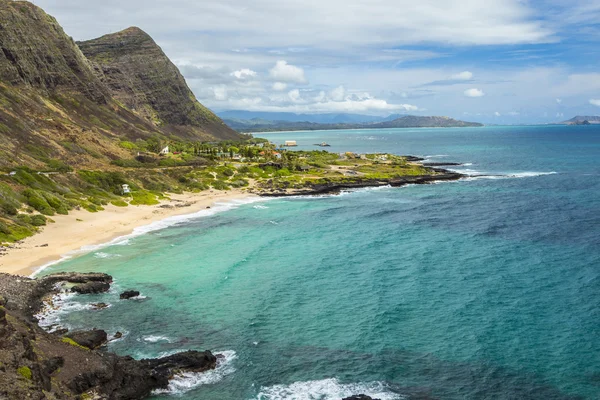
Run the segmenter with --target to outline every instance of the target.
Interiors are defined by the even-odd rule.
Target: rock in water
[[[360,395],[354,395],[350,397],[345,398],[342,400],[380,400],[378,399],[373,399],[372,397],[362,394],[358,394]]]
[[[80,284],[75,286],[71,288],[72,291],[81,294],[91,294],[107,292],[110,288],[110,284],[105,282],[87,282],[89,283]]]
[[[108,342],[108,337],[107,333],[103,330],[94,329],[89,331],[79,331],[70,333],[65,336],[78,344],[85,347],[93,350],[98,348],[104,344]]]
[[[130,299],[134,297],[136,297],[140,295],[140,292],[138,291],[133,290],[129,290],[120,294],[120,299]]]

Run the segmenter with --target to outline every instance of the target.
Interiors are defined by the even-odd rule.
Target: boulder
[[[140,292],[138,291],[133,290],[129,290],[120,294],[120,299],[130,299],[134,297],[136,297],[140,295]]]
[[[92,303],[91,305],[94,310],[99,310],[104,309],[109,307],[109,305],[105,303],[101,302],[102,303]]]
[[[92,281],[85,283],[76,285],[71,288],[71,291],[81,294],[93,294],[107,292],[110,288],[110,284],[106,282],[96,281]]]
[[[362,394],[358,394],[360,395],[355,395],[342,399],[343,400],[380,400],[378,399],[373,399],[372,397]]]
[[[71,332],[65,336],[78,344],[82,346],[93,350],[98,348],[104,344],[108,342],[108,337],[107,333],[103,330],[94,329],[89,331],[81,331]]]

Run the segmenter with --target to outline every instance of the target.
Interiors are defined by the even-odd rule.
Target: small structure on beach
[[[297,142],[293,140],[288,140],[290,141],[285,141],[284,146],[289,147],[293,147],[297,146]]]
[[[164,155],[168,155],[169,153],[169,146],[167,146],[161,150],[159,154]]]
[[[128,184],[123,184],[122,187],[122,193],[123,195],[128,194],[132,193],[131,192],[130,188]]]

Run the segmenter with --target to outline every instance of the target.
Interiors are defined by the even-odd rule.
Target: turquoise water
[[[182,220],[170,227],[149,231],[51,267],[44,273],[62,270],[101,271],[114,275],[116,288],[106,295],[69,298],[59,321],[71,328],[98,328],[126,333],[124,339],[110,343],[109,350],[138,357],[152,357],[186,349],[208,349],[226,352],[216,371],[203,376],[189,375],[173,383],[170,393],[157,394],[157,398],[204,399],[334,399],[361,392],[387,399],[596,399],[600,396],[600,127],[494,127],[463,129],[370,130],[265,134],[272,141],[297,140],[302,149],[327,140],[331,151],[387,152],[428,156],[431,161],[454,161],[472,164],[456,168],[471,174],[502,174],[510,177],[474,178],[458,182],[359,191],[326,197],[275,199],[216,207],[195,219]],[[138,288],[144,297],[134,301],[118,301],[119,290]],[[101,311],[90,310],[85,303],[107,301],[112,307]]]

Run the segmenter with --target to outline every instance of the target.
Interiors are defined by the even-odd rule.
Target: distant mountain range
[[[600,116],[576,116],[566,121],[560,122],[560,124],[571,125],[585,125],[600,124]]]
[[[353,123],[359,123],[380,122],[393,120],[403,116],[400,114],[393,114],[386,117],[381,117],[368,115],[345,113],[304,114],[300,114],[285,112],[259,112],[239,110],[230,110],[216,113],[223,119],[248,121],[255,120],[285,122],[306,122],[324,124]]]
[[[476,122],[467,122],[441,116],[414,116],[408,115],[404,116],[394,115],[384,118],[369,117],[370,121],[350,122],[337,122],[325,123],[313,122],[314,120],[323,119],[339,120],[348,119],[357,119],[364,116],[353,114],[325,114],[309,115],[313,121],[293,121],[277,119],[273,120],[255,117],[251,119],[229,118],[224,113],[220,113],[226,124],[240,132],[262,132],[285,131],[314,130],[357,129],[400,128],[450,127],[476,127],[484,125]],[[301,118],[306,115],[285,113],[287,118]],[[267,118],[276,114],[274,118],[279,118],[281,113],[264,113]],[[244,115],[237,110],[234,115]],[[253,115],[258,114],[249,112],[247,115]]]

